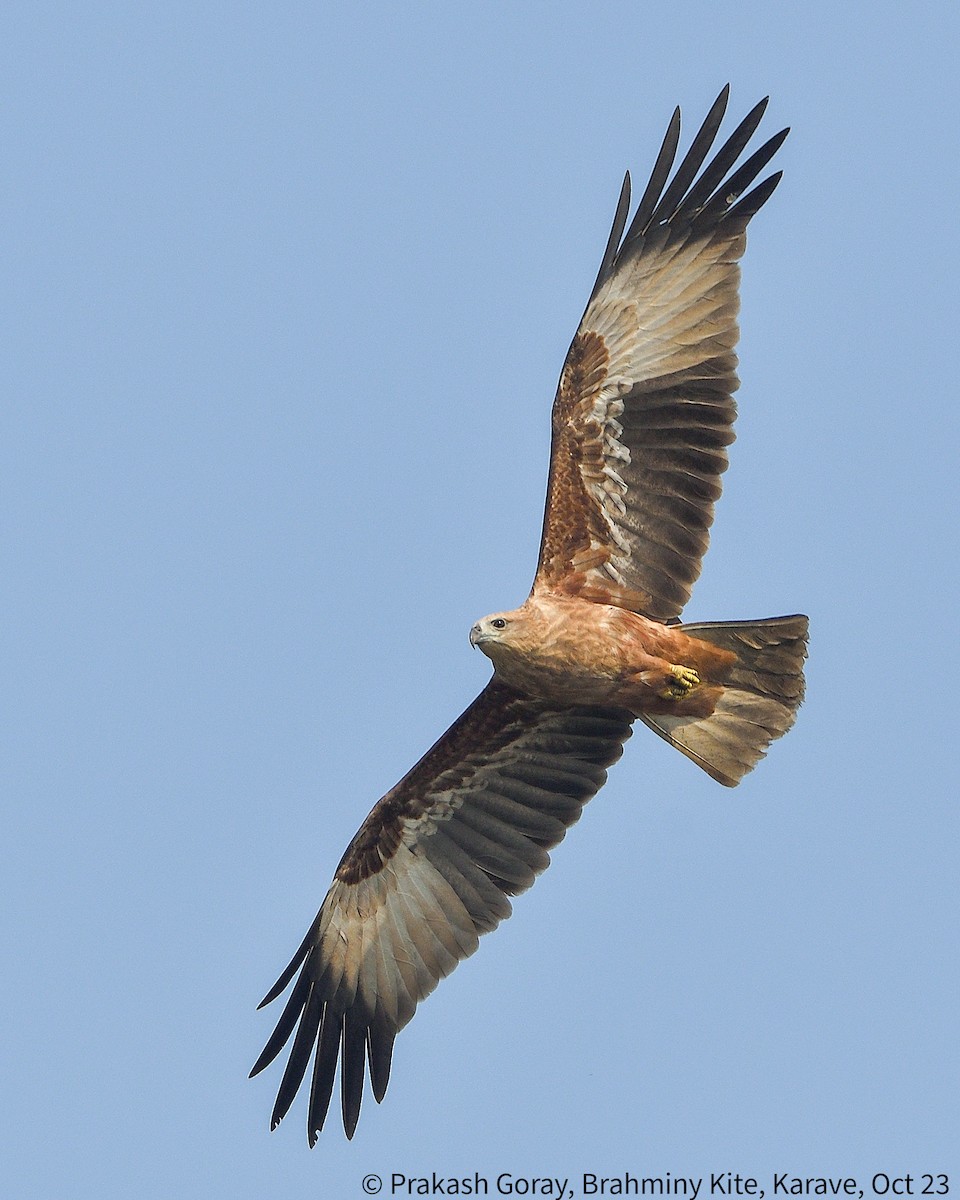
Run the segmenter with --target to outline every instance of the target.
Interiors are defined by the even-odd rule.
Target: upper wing
[[[778,132],[728,177],[729,172],[759,123],[767,102],[759,102],[700,172],[715,139],[729,96],[724,88],[668,185],[681,129],[679,108],[674,114],[646,190],[622,242],[630,203],[629,174],[625,180],[615,220],[591,298],[565,361],[553,409],[551,460],[543,535],[535,588],[616,604],[664,621],[679,615],[698,576],[733,433],[739,270],[747,223],[779,183],[779,171],[742,196],[789,132]]]
[[[476,949],[479,935],[493,929],[512,909],[506,897],[525,890],[549,863],[548,849],[556,845],[606,779],[605,768],[617,760],[630,730],[632,715],[618,708],[564,707],[528,699],[495,678],[419,763],[377,803],[348,847],[317,917],[294,958],[260,1006],[278,997],[299,969],[299,975],[276,1028],[250,1074],[267,1067],[297,1028],[273,1113],[272,1128],[285,1116],[315,1051],[308,1114],[308,1137],[312,1146],[325,1120],[339,1057],[343,1120],[348,1138],[354,1133],[360,1107],[366,1055],[374,1096],[381,1101],[387,1086],[394,1038],[439,980]]]

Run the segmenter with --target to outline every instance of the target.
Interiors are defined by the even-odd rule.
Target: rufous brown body
[[[469,640],[491,659],[501,680],[531,696],[568,703],[612,705],[630,710],[636,716],[668,713],[677,716],[707,717],[713,713],[736,654],[689,635],[680,625],[669,626],[619,607],[545,594],[531,596],[518,610],[490,615],[473,626]]]

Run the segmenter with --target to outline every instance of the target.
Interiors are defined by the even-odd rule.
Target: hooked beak
[[[477,648],[481,639],[481,627],[479,621],[471,628],[469,636],[470,643],[472,647]]]

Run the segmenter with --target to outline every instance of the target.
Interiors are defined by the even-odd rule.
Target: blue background
[[[699,3],[265,4],[167,1],[164,5],[13,3],[0,21],[2,200],[4,609],[2,1132],[4,1191],[19,1197],[359,1197],[363,1174],[754,1174],[898,1174],[960,1170],[957,1039],[957,233],[958,11],[955,5]],[[466,643],[476,617],[523,601],[536,563],[554,381],[596,272],[625,167],[644,182],[674,104],[682,104],[687,137],[729,78],[733,120],[770,92],[767,135],[790,123],[781,188],[751,226],[743,289],[739,435],[691,620],[811,613],[808,700],[796,729],[734,793],[724,790],[643,729],[517,913],[435,992],[400,1038],[386,1104],[367,1101],[352,1145],[334,1120],[308,1154],[302,1098],[277,1134],[266,1131],[279,1071],[244,1079],[277,1015],[254,1007],[298,944],[360,819],[484,685],[489,664]]]

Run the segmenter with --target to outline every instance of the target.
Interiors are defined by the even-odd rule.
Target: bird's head
[[[496,664],[504,655],[517,648],[523,633],[523,623],[520,612],[495,612],[476,622],[471,628],[469,637],[471,645],[478,648]]]

